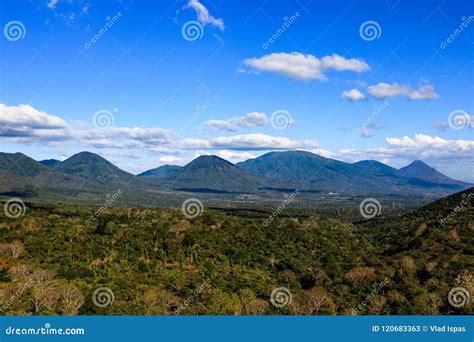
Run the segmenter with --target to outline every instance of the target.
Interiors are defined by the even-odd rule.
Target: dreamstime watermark
[[[16,301],[29,289],[33,286],[34,281],[32,278],[28,278],[26,282],[20,285],[20,287],[13,293],[9,299],[3,302],[2,306],[0,306],[0,313],[5,311],[9,309],[13,304]]]
[[[363,123],[358,129],[352,132],[352,138],[354,138],[359,135],[362,134],[374,124],[377,117],[388,107],[389,103],[389,102],[385,100],[381,105],[375,106],[373,107],[373,111],[372,113]]]
[[[26,206],[24,202],[21,199],[17,198],[12,198],[8,200],[7,200],[4,205],[4,212],[7,217],[14,219],[20,218],[21,217],[25,214],[26,210]]]
[[[87,51],[89,49],[106,34],[109,29],[122,17],[122,14],[119,10],[114,16],[110,17],[110,16],[106,17],[106,22],[102,28],[88,41],[84,43],[84,47]]]
[[[284,287],[280,287],[273,289],[270,295],[270,300],[271,304],[278,308],[281,308],[285,306],[290,304],[292,301],[292,294],[290,290],[288,288]]]
[[[452,218],[453,218],[468,205],[469,205],[471,201],[474,196],[474,192],[470,192],[469,194],[462,194],[463,199],[459,202],[457,206],[444,218],[440,221],[441,226],[443,227],[447,225]]]
[[[207,279],[194,290],[193,290],[192,294],[187,297],[185,301],[181,304],[179,308],[177,308],[174,312],[175,315],[179,315],[181,312],[183,310],[195,301],[200,295],[200,294],[206,290],[206,288],[211,287],[210,280],[210,278],[207,278]]]
[[[360,203],[359,207],[359,211],[362,216],[367,219],[371,219],[381,214],[382,208],[380,203],[377,199],[373,198],[366,198]]]
[[[89,226],[100,217],[101,213],[106,210],[119,198],[122,193],[122,192],[121,188],[114,193],[112,194],[106,194],[106,200],[102,206],[92,215],[90,217],[84,224],[87,228]]]
[[[291,204],[299,194],[299,190],[298,189],[289,195],[285,194],[286,196],[285,200],[278,206],[276,210],[272,212],[273,213],[267,217],[263,222],[263,226],[266,227],[280,214],[282,210],[283,210],[290,204]]]
[[[186,130],[190,128],[190,126],[206,112],[212,104],[213,103],[209,100],[202,105],[200,105],[196,106],[195,110],[192,117],[186,121],[182,128],[180,128],[178,132],[181,134],[185,132]]]
[[[460,130],[467,127],[472,127],[473,123],[470,121],[472,120],[470,115],[464,110],[460,109],[457,109],[453,111],[448,115],[448,124],[451,128],[456,130]]]
[[[202,201],[197,198],[187,198],[182,204],[182,211],[185,217],[189,219],[193,219],[203,214],[204,208]]]
[[[203,25],[200,22],[193,20],[184,23],[181,30],[182,36],[185,40],[190,41],[195,41],[202,38],[204,31]]]
[[[361,310],[369,304],[371,303],[375,296],[376,296],[390,283],[389,279],[385,278],[382,282],[374,284],[371,293],[365,297],[363,301],[354,308],[352,309],[352,313],[353,315],[357,315],[360,310]]]
[[[92,295],[92,300],[94,304],[98,307],[103,308],[112,305],[115,299],[114,293],[113,292],[110,288],[106,287],[100,287],[96,289],[95,289]]]
[[[270,119],[271,126],[275,129],[279,130],[283,130],[289,127],[293,124],[292,116],[291,115],[288,111],[281,109],[280,109],[273,112]]]
[[[36,328],[17,328],[10,326],[5,329],[5,334],[8,335],[85,335],[85,329],[81,328],[52,328],[51,323],[45,323],[44,327]]]
[[[114,115],[111,111],[104,109],[103,109],[94,113],[92,122],[94,127],[100,129],[106,129],[111,127],[114,125],[115,119]],[[118,113],[118,109],[114,108],[113,111]]]
[[[440,48],[444,50],[447,46],[453,42],[469,25],[473,20],[474,22],[474,16],[472,14],[468,17],[463,16],[461,19],[462,21],[458,28],[455,29],[450,35],[450,36],[440,43]]]
[[[273,35],[262,44],[262,48],[266,50],[269,46],[275,42],[281,35],[285,33],[288,28],[300,17],[300,14],[297,10],[294,14],[289,17],[287,16],[284,17],[284,21],[280,28],[277,29]]]
[[[20,21],[16,20],[14,20],[5,24],[4,29],[4,35],[7,40],[12,41],[17,41],[24,38],[26,35],[26,28],[24,24]]]
[[[359,30],[359,34],[362,39],[366,41],[372,41],[381,37],[382,31],[381,26],[375,21],[365,21],[360,25]]]
[[[470,303],[470,294],[468,290],[466,288],[462,287],[454,287],[449,291],[448,296],[448,301],[450,305],[456,308],[459,308],[464,306]]]

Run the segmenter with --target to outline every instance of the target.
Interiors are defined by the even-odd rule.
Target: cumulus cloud
[[[330,56],[326,56],[321,59],[322,63],[322,68],[325,72],[325,70],[332,70],[341,72],[342,71],[352,71],[360,73],[370,70],[370,67],[363,60],[354,58],[347,59],[337,54],[334,54]]]
[[[360,101],[366,99],[366,96],[357,89],[352,89],[348,91],[343,91],[341,96],[343,96],[341,97],[350,101]]]
[[[0,126],[8,126],[12,129],[18,130],[22,130],[45,129],[64,128],[68,126],[65,121],[58,117],[38,110],[29,105],[7,106],[0,103]]]
[[[292,53],[274,53],[258,58],[252,58],[244,60],[245,64],[259,71],[271,72],[279,74],[293,79],[307,81],[316,79],[321,80],[325,80],[328,78],[323,74],[327,71],[351,71],[360,73],[371,69],[363,60],[354,58],[347,59],[336,54],[329,56],[325,56],[319,59],[313,55],[294,52]]]
[[[146,145],[152,145],[168,143],[174,139],[176,133],[172,130],[156,127],[157,128],[121,127],[110,127],[106,129],[100,129],[92,127],[85,123],[81,123],[74,125],[69,124],[59,117],[47,113],[36,109],[29,105],[7,106],[0,103],[0,137],[8,139],[14,142],[20,142],[30,144],[39,144],[59,142],[67,140],[78,141],[86,145],[101,147],[138,147]]]
[[[408,85],[403,85],[396,83],[391,84],[382,82],[375,85],[369,86],[367,89],[370,95],[371,95],[377,99],[386,99],[396,97],[404,97],[410,100],[421,100],[425,99],[429,100],[433,100],[437,98],[437,95],[433,85],[427,84],[421,86],[417,89],[413,89]]]
[[[247,152],[232,151],[226,150],[220,150],[216,152],[216,155],[220,157],[233,163],[235,163],[243,161],[250,159],[256,158],[258,155],[253,153]]]
[[[180,148],[187,149],[200,149],[205,150],[222,149],[242,151],[261,150],[279,150],[311,148],[316,148],[319,146],[318,142],[311,140],[305,140],[299,141],[290,139],[286,137],[271,136],[263,134],[247,134],[243,135],[225,136],[208,139],[182,139],[180,142]]]
[[[269,120],[265,113],[259,112],[250,112],[243,116],[234,117],[228,120],[216,120],[214,119],[206,121],[204,127],[206,129],[219,129],[228,131],[233,132],[237,131],[242,128],[248,128],[266,126],[269,122]]]
[[[331,151],[326,149],[317,148],[319,149],[311,149],[308,151],[317,154],[326,158],[334,158],[335,154]]]
[[[463,160],[465,161],[474,159],[474,140],[448,140],[440,137],[423,134],[415,134],[415,137],[404,136],[400,138],[386,138],[385,140],[388,146],[376,148],[360,150],[354,149],[345,149],[339,150],[340,156],[342,158],[353,160],[370,159],[382,160],[387,159],[392,160],[396,159],[401,160],[407,160],[426,159],[441,160],[445,159],[454,160]]]
[[[261,134],[251,134],[228,136],[222,136],[209,139],[195,139],[182,137],[173,130],[157,127],[146,128],[134,127],[112,127],[101,129],[93,127],[86,123],[71,125],[60,118],[35,109],[29,105],[11,106],[0,104],[0,139],[6,139],[14,143],[50,145],[62,145],[67,141],[79,146],[114,149],[138,149],[154,153],[166,154],[173,151],[186,150],[223,150],[240,151],[275,150],[305,148],[318,148],[318,143],[313,140],[293,140],[285,137],[273,136]],[[262,113],[253,112],[241,117],[235,117],[233,123],[239,127],[253,127],[267,122],[268,118]],[[2,129],[1,122],[5,125]]]
[[[446,151],[449,150],[466,151],[474,149],[474,140],[447,140],[440,137],[435,137],[423,134],[415,134],[415,138],[411,138],[407,136],[400,138],[386,138],[387,143],[391,146],[399,147],[403,147],[415,149],[429,149],[442,150]]]
[[[223,20],[219,18],[215,18],[209,14],[209,12],[207,8],[197,0],[189,0],[186,6],[186,8],[193,8],[196,12],[197,16],[197,20],[202,24],[205,25],[209,24],[218,28],[222,31],[224,30],[224,24]]]

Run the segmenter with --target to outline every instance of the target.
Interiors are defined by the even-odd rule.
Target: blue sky
[[[471,1],[279,1],[249,2],[208,0],[156,1],[137,0],[103,1],[48,0],[16,1],[6,0],[0,6],[0,22],[4,29],[0,42],[0,151],[22,152],[36,159],[63,158],[84,150],[97,152],[126,170],[136,173],[167,163],[182,165],[201,154],[215,154],[234,162],[257,156],[271,150],[302,149],[350,162],[374,158],[399,168],[416,159],[421,159],[453,177],[474,182],[473,163],[474,9]]]

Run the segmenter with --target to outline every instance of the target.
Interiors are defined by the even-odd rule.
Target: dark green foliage
[[[471,203],[460,205],[472,190],[439,201],[405,215],[352,223],[344,220],[332,210],[321,216],[308,210],[291,209],[283,211],[267,224],[262,223],[268,216],[262,208],[247,212],[204,209],[202,216],[188,220],[179,209],[107,209],[91,224],[86,224],[96,209],[88,207],[30,208],[23,217],[16,220],[0,217],[0,291],[15,288],[14,270],[21,265],[55,272],[56,281],[73,283],[85,297],[78,314],[172,314],[179,308],[179,314],[352,314],[473,314],[472,304],[456,309],[447,303],[447,294],[452,287],[461,286],[472,290],[473,248],[472,244],[474,216]],[[104,286],[114,290],[115,302],[110,307],[98,308],[90,300],[94,289]],[[285,286],[292,292],[292,302],[283,308],[274,307],[269,300],[272,289]],[[31,304],[34,291],[27,290],[7,313],[33,313]],[[40,307],[39,314],[61,313],[59,303],[52,312]],[[446,217],[451,217],[443,226],[440,222]],[[458,214],[450,216],[454,209]]]

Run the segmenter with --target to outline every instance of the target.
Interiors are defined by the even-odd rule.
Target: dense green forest
[[[271,208],[252,210],[206,209],[195,218],[187,218],[180,209],[136,209],[108,208],[92,219],[97,207],[52,207],[29,204],[21,217],[15,218],[0,215],[0,308],[1,314],[160,315],[267,315],[416,314],[474,314],[469,295],[474,294],[474,248],[472,243],[474,234],[473,188],[411,212],[367,219],[342,217],[334,210],[334,217],[302,209],[284,210],[273,216]],[[453,297],[449,293],[454,287],[463,289]]]

